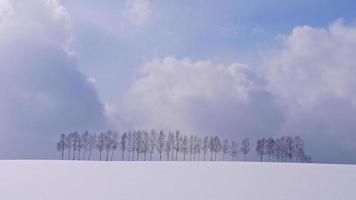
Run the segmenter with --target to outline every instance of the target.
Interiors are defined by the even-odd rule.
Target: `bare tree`
[[[198,161],[200,161],[201,154],[201,150],[202,140],[199,136],[198,138],[197,136],[195,145],[194,149],[196,150],[194,150],[194,154],[198,154]],[[195,161],[195,158],[194,159]]]
[[[178,155],[180,150],[181,142],[182,144],[182,139],[181,135],[179,131],[176,131],[175,138],[174,151],[175,149],[176,154],[175,158],[176,162],[178,159]]]
[[[167,155],[167,161],[171,160],[170,159],[170,153],[172,150],[173,143],[174,139],[173,133],[169,132],[165,147],[166,157]],[[173,154],[172,157],[173,159]]]
[[[203,158],[204,162],[206,159],[206,155],[208,150],[209,144],[209,138],[206,136],[205,135],[203,142],[202,151],[203,149]]]
[[[68,150],[68,158],[66,159],[70,160],[71,156],[71,151],[73,143],[73,134],[72,133],[68,134],[68,135],[65,140],[65,145]]]
[[[73,152],[72,159],[75,160],[76,156],[75,152],[78,150],[80,143],[80,137],[78,133],[79,132],[74,132],[72,133],[73,143]]]
[[[64,153],[66,146],[66,136],[65,134],[61,134],[59,141],[57,144],[57,152],[58,150],[61,154],[61,159],[64,160]]]
[[[275,140],[271,137],[267,139],[266,142],[266,152],[265,152],[269,157],[270,162],[272,157],[275,153]]]
[[[136,131],[135,138],[135,148],[136,156],[136,160],[139,160],[139,156],[142,151],[143,143],[143,136],[142,131]]]
[[[112,150],[111,154],[111,158],[110,160],[112,161],[114,157],[114,154],[117,149],[119,146],[119,134],[116,132],[114,132],[111,138],[111,150]]]
[[[209,146],[208,146],[210,153],[210,161],[213,161],[213,157],[215,150],[215,145],[216,147],[215,142],[215,137],[210,137],[209,142]]]
[[[121,160],[124,161],[124,157],[127,144],[127,134],[126,132],[122,134],[121,139],[120,145],[122,156],[121,155]]]
[[[234,161],[238,156],[239,150],[239,146],[238,142],[234,141],[232,141],[231,144],[231,160]]]
[[[99,136],[98,137],[96,146],[99,152],[99,159],[101,162],[102,158],[102,153],[105,147],[105,137],[106,139],[105,133],[101,132]]]
[[[155,148],[157,140],[157,132],[155,130],[151,130],[149,136],[149,142],[150,148],[149,146],[150,156],[150,161],[152,160],[152,156],[155,150]]]
[[[248,154],[250,150],[250,143],[249,138],[245,138],[242,140],[241,147],[241,151],[244,156],[244,161],[246,161],[246,157]]]
[[[85,132],[81,134],[81,143],[82,143],[81,145],[83,149],[83,155],[82,160],[85,160],[86,153],[88,149],[89,141],[89,137],[90,135],[88,131],[85,131]]]
[[[263,157],[266,151],[266,140],[267,139],[263,138],[257,141],[257,143],[256,150],[258,154],[260,157],[260,161],[263,162]]]
[[[97,136],[95,132],[94,134],[90,134],[88,143],[87,150],[89,152],[88,159],[89,161],[91,158],[91,156],[93,151],[96,147],[97,141]]]
[[[130,162],[131,158],[131,154],[134,150],[134,147],[133,142],[134,144],[133,140],[134,142],[133,135],[133,134],[130,130],[128,134],[127,145],[127,149],[129,156],[128,154],[128,159]]]
[[[164,130],[161,130],[158,137],[157,146],[157,150],[159,154],[159,159],[161,162],[162,158],[162,154],[164,150],[165,142],[165,137],[166,137],[163,131]]]
[[[184,134],[182,141],[182,145],[181,150],[183,154],[183,161],[187,160],[186,159],[186,155],[188,148],[188,137],[185,135]]]
[[[214,150],[215,154],[214,159],[216,162],[217,158],[217,154],[219,154],[221,150],[222,146],[220,138],[217,136],[215,136],[214,139]]]
[[[146,157],[149,150],[150,145],[149,143],[150,141],[149,134],[145,129],[143,132],[142,141],[143,145],[142,146],[142,151],[144,154],[144,161],[146,161]]]
[[[230,152],[230,148],[229,141],[228,139],[224,139],[222,147],[223,157],[223,162],[225,159],[225,154],[228,154]]]
[[[194,136],[192,135],[190,135],[188,140],[189,146],[189,152],[188,150],[189,154],[189,160],[192,161],[192,156],[194,149]]]

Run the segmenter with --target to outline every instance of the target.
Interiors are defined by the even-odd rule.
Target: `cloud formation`
[[[138,78],[132,86],[124,96],[123,101],[119,101],[108,107],[109,117],[131,128],[154,128],[177,129],[196,134],[218,134],[236,138],[248,137],[253,138],[265,136],[286,135],[296,136],[301,135],[306,141],[310,152],[317,162],[350,162],[355,163],[354,153],[356,149],[356,100],[356,80],[353,76],[356,72],[356,58],[354,54],[356,50],[356,27],[352,25],[345,25],[342,21],[338,21],[325,28],[319,28],[307,26],[295,27],[291,33],[283,36],[282,48],[271,49],[263,63],[265,69],[260,73],[256,73],[253,67],[238,63],[234,63],[230,65],[219,64],[208,61],[192,61],[188,58],[180,59],[169,57],[162,59],[156,59],[143,65]]]
[[[322,160],[328,162],[341,162],[348,160],[355,162],[354,153],[356,150],[356,80],[354,75],[356,72],[356,57],[353,55],[356,50],[356,25],[347,26],[340,20],[332,24],[327,28],[317,28],[308,26],[296,27],[291,34],[285,37],[283,48],[269,55],[267,75],[268,89],[275,96],[283,101],[288,107],[286,123],[282,126],[282,131],[292,134],[297,134],[302,135],[312,144],[314,156]],[[329,148],[335,148],[335,151]]]
[[[241,137],[245,136],[254,137],[262,133],[276,132],[283,117],[282,109],[268,92],[262,88],[263,81],[251,68],[243,64],[235,63],[230,65],[216,64],[209,61],[202,61],[192,62],[189,58],[179,59],[172,57],[161,59],[156,59],[143,65],[140,78],[136,81],[120,103],[111,107],[109,113],[112,118],[116,117],[120,121],[124,120],[132,128],[162,128],[168,130],[177,129],[191,133],[208,135],[217,134],[233,137]],[[270,117],[269,113],[274,113],[274,118]]]
[[[150,1],[146,0],[126,0],[125,7],[124,5],[124,9],[122,12],[123,16],[132,24],[136,26],[141,26],[148,22],[152,15],[152,6]]]
[[[0,154],[0,158],[53,158],[55,154],[55,142],[58,134],[76,129],[97,128],[105,123],[102,106],[92,85],[88,82],[87,78],[76,69],[76,63],[72,53],[67,49],[70,41],[72,24],[69,13],[55,0],[37,0],[33,1],[17,0],[0,0],[0,55],[1,59],[0,72]]]

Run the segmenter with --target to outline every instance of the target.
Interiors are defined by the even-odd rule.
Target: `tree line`
[[[250,151],[250,142],[249,138],[245,138],[240,142],[227,139],[222,139],[218,136],[208,136],[202,137],[195,135],[190,135],[182,134],[178,131],[173,132],[139,130],[131,131],[120,134],[116,131],[108,130],[107,131],[98,133],[91,133],[87,131],[80,133],[76,131],[68,134],[61,134],[57,143],[57,150],[60,154],[62,160],[66,159],[71,160],[91,160],[93,159],[110,161],[114,160],[131,161],[139,161],[137,160],[148,161],[156,160],[163,161],[222,161],[229,160],[236,161],[241,153],[245,161]],[[304,143],[299,137],[295,137],[299,139],[291,138],[296,142],[302,142],[303,145],[299,144],[290,149],[284,146],[288,144],[289,139],[283,139],[282,147],[277,149],[272,152],[280,152],[272,154],[280,156],[274,161],[289,161],[297,155],[301,155],[301,152],[298,153],[293,151],[304,151]],[[264,156],[267,155],[271,157],[268,140],[262,139],[257,141],[257,146],[256,150],[262,161]],[[306,162],[306,159],[302,160],[300,156],[294,162]],[[274,145],[273,149],[277,148],[278,145]]]

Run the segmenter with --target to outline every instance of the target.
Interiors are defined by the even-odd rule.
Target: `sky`
[[[55,143],[60,133],[76,130],[99,130],[114,128],[123,131],[139,128],[174,130],[178,129],[187,133],[203,135],[219,135],[234,139],[268,137],[276,137],[281,135],[302,136],[307,144],[306,148],[315,162],[330,163],[356,163],[356,80],[353,75],[356,71],[356,17],[354,13],[356,2],[349,0],[332,1],[324,0],[293,0],[289,1],[275,0],[210,0],[179,1],[151,0],[104,0],[100,1],[76,0],[0,0],[0,134],[3,138],[0,142],[0,159],[56,159]]]

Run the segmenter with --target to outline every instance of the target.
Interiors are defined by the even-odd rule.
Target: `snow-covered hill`
[[[0,198],[6,200],[135,200],[224,200],[228,199],[236,200],[356,200],[356,166],[344,165],[291,164],[263,163],[219,162],[210,163],[206,162],[105,162],[59,161],[0,161]]]

